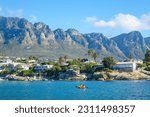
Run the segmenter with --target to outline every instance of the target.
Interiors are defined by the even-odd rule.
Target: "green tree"
[[[138,63],[137,66],[137,68],[146,68],[146,64],[142,64]]]
[[[32,56],[29,56],[29,60],[38,60],[38,58],[34,56],[30,55]]]
[[[7,70],[7,65],[3,65],[0,67],[4,70]]]
[[[107,57],[103,58],[102,62],[105,68],[107,68],[111,69],[113,65],[117,64],[116,63],[113,57]]]
[[[70,65],[68,66],[75,65],[80,65],[81,64],[81,60],[79,59],[73,59],[72,61],[68,61],[66,62]]]
[[[95,51],[92,56],[95,62],[96,62],[96,60],[98,56],[98,55]]]
[[[0,75],[4,75],[9,74],[9,69],[8,71],[7,65],[3,65],[0,67],[4,70],[1,72],[0,71]]]
[[[4,52],[0,52],[0,56],[4,57],[5,56]]]
[[[93,50],[91,49],[89,49],[88,52],[88,56],[90,56],[92,54]]]
[[[61,71],[63,69],[57,64],[55,64],[52,69],[53,72],[57,72],[56,73]]]
[[[63,64],[65,61],[64,57],[59,57],[59,62],[58,60],[59,64]]]
[[[23,71],[23,68],[22,67],[18,67],[17,70],[19,71]]]
[[[68,57],[66,54],[64,57],[65,63]]]
[[[21,72],[20,75],[23,76],[31,76],[29,77],[34,76],[34,72],[31,70],[25,70]]]
[[[150,50],[147,50],[145,54],[144,63],[149,64],[150,64]]]
[[[128,58],[130,59],[128,60],[133,60],[134,58],[132,53],[130,53]]]
[[[96,61],[96,60],[98,56],[98,55],[95,50],[91,49],[89,50],[88,51],[88,56],[89,56],[94,59],[95,63]]]
[[[92,55],[94,51],[93,49],[89,49],[88,52],[88,57],[90,58]]]

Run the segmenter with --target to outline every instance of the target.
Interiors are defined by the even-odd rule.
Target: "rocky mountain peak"
[[[54,30],[55,38],[57,40],[65,40],[66,38],[70,38],[70,37],[64,30],[59,28],[59,29]]]
[[[80,35],[79,31],[75,29],[67,29],[69,30],[65,31],[71,35]]]
[[[66,31],[63,31],[65,30],[59,28],[53,31],[51,30],[49,26],[41,22],[40,22],[33,24],[27,20],[23,18],[9,17],[4,17],[0,16],[0,52],[1,52],[5,51],[6,54],[10,54],[10,55],[15,53],[17,55],[32,54],[45,56],[50,55],[47,53],[50,53],[55,56],[58,56],[63,54],[61,53],[66,53],[72,56],[78,55],[82,55],[84,56],[87,52],[88,49],[92,49],[96,50],[100,57],[108,56],[112,56],[118,59],[123,59],[128,57],[131,52],[135,58],[140,58],[140,59],[144,57],[144,54],[147,48],[150,48],[150,38],[143,38],[142,34],[138,31],[134,31],[129,33],[125,33],[112,38],[108,38],[101,33],[91,33],[83,34],[79,32],[79,31],[75,29],[71,29],[71,28]]]
[[[134,54],[132,55],[136,58],[143,58],[144,56],[144,52],[145,54],[146,47],[144,39],[142,35],[139,31],[133,31],[133,32],[121,34],[121,35],[111,38],[111,40],[115,41],[115,42],[120,49],[127,57],[131,54]]]
[[[36,23],[34,24],[34,28],[37,30],[41,30],[39,31],[44,30],[50,30],[49,26],[41,22]]]

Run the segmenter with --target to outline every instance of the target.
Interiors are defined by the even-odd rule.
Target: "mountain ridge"
[[[71,57],[80,57],[84,58],[87,53],[88,49],[94,49],[99,54],[99,58],[102,58],[108,56],[112,56],[119,60],[127,59],[129,55],[129,54],[133,54],[134,58],[139,59],[143,59],[145,52],[150,46],[150,37],[144,38],[140,32],[138,31],[133,31],[129,33],[124,33],[114,37],[110,38],[109,38],[105,36],[101,33],[88,33],[84,34],[75,29],[71,29],[71,28],[65,31],[64,30],[59,28],[53,31],[51,30],[49,26],[41,22],[38,22],[33,24],[27,20],[23,18],[9,17],[4,17],[0,16],[0,52],[2,52],[6,54],[6,55],[25,56],[33,55],[38,56],[52,57],[56,58],[63,55],[67,55]]]

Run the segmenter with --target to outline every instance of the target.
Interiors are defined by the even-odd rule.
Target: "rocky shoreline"
[[[3,78],[4,80],[13,81],[47,81],[49,79],[43,78],[39,78],[29,77],[25,77],[13,75],[8,75],[10,76],[7,76]]]
[[[133,72],[124,72],[112,71],[111,73],[109,72],[110,73],[106,72],[98,72],[93,74],[98,74],[94,76],[96,77],[94,78],[98,78],[97,80],[149,80],[150,78],[150,72],[144,70],[140,71],[142,70],[137,70]],[[97,77],[99,76],[99,78]]]
[[[72,80],[74,81],[79,80],[84,81],[84,80],[88,81],[92,80],[99,81],[116,80],[150,80],[150,72],[143,70],[137,70],[133,72],[121,72],[117,71],[107,72],[95,72],[91,74],[80,74],[76,75],[66,78],[57,78],[58,81],[59,80]],[[3,80],[16,81],[38,81],[36,80],[43,81],[52,80],[56,80],[57,79],[50,78],[51,79],[45,78],[39,78],[29,77],[13,76],[8,76],[2,79],[5,79]]]

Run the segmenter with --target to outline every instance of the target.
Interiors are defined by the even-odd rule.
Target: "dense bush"
[[[5,71],[0,72],[0,76],[6,75],[10,73],[9,72],[8,70],[3,70]]]
[[[102,62],[105,68],[107,68],[111,69],[113,65],[115,65],[116,64],[114,58],[112,57],[107,57],[103,58],[103,61]]]
[[[44,65],[54,65],[55,63],[50,61],[48,62],[44,62],[40,64]]]
[[[109,72],[110,72],[111,74],[112,70],[108,68],[104,68],[104,71]]]
[[[81,64],[80,66],[80,70],[81,72],[85,72],[92,73],[94,70],[95,65],[96,67],[96,63],[89,63],[87,64]]]
[[[137,68],[146,68],[148,66],[145,64],[137,64]]]
[[[52,69],[52,71],[56,72],[60,72],[62,69],[60,65],[59,64],[55,64]]]
[[[150,71],[150,67],[147,67],[143,70]]]
[[[70,64],[68,65],[80,65],[81,62],[80,59],[74,59],[71,61],[66,62]]]
[[[34,72],[31,70],[24,70],[26,71],[21,71],[20,74],[22,76],[27,76],[31,77],[34,76]]]

